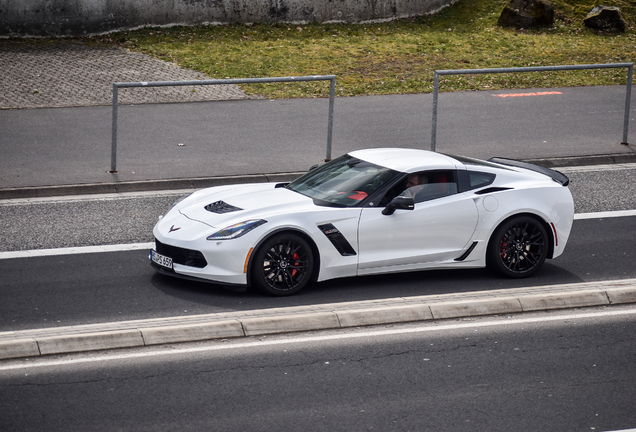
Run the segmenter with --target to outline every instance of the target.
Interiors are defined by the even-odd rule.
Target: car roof
[[[457,160],[449,156],[431,151],[417,149],[395,148],[378,148],[353,151],[349,155],[368,162],[402,172],[416,172],[425,170],[440,169],[452,169],[463,168],[463,164]]]

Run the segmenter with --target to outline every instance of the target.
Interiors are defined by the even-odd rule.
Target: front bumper
[[[200,242],[185,242],[173,241],[155,236],[155,251],[159,254],[172,259],[172,269],[156,265],[166,274],[180,277],[185,276],[189,278],[217,284],[247,286],[247,275],[245,271],[245,262],[250,247],[236,240],[212,242],[204,240]]]
[[[178,273],[173,270],[163,267],[151,261],[150,262],[151,266],[155,269],[157,273],[164,275],[181,279],[217,285],[221,286],[225,289],[237,292],[246,292],[248,287],[247,284],[237,284],[217,281],[207,278],[192,276],[185,274]]]

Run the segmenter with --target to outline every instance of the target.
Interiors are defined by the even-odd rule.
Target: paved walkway
[[[0,109],[91,106],[112,104],[112,83],[117,82],[178,81],[211,79],[205,74],[182,68],[171,63],[159,60],[144,54],[132,52],[119,48],[90,47],[78,42],[62,40],[52,42],[33,40],[17,42],[0,40],[0,68],[2,75],[0,82]],[[233,85],[215,86],[199,86],[119,89],[119,103],[130,104],[224,100],[250,98],[238,87]]]

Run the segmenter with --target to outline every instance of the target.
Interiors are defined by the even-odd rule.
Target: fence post
[[[623,137],[623,141],[620,143],[624,145],[629,145],[628,140],[628,132],[630,113],[631,91],[633,75],[633,69],[634,67],[632,63],[628,68],[626,88],[626,96],[625,109],[624,120]]]
[[[332,77],[330,84],[329,109],[328,118],[328,129],[327,146],[325,162],[331,161],[332,142],[333,130],[333,119],[334,105],[335,93],[336,77]]]
[[[111,154],[111,166],[110,173],[117,173],[116,159],[117,157],[117,126],[118,104],[118,87],[115,82],[113,85],[112,114],[112,123]]]
[[[431,133],[431,151],[435,151],[436,147],[436,131],[437,119],[438,101],[439,79],[439,75],[438,71],[435,71],[434,74],[433,103],[432,126]]]

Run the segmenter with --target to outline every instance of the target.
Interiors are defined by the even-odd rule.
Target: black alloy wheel
[[[489,266],[505,276],[516,278],[528,277],[538,271],[547,257],[549,238],[543,223],[531,217],[521,216],[507,220],[496,229],[490,242],[487,257]]]
[[[277,296],[293,295],[308,284],[311,278],[314,262],[312,251],[308,243],[301,236],[291,233],[283,233],[274,236],[267,240],[257,251],[252,264],[252,281],[255,286],[266,293]]]

